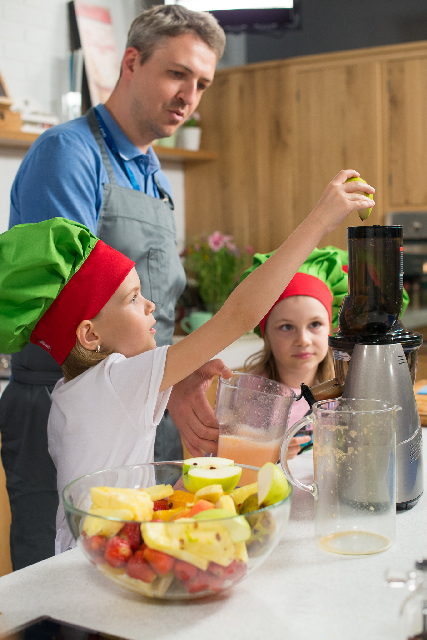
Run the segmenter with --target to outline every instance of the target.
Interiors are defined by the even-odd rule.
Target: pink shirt
[[[303,397],[299,400],[294,402],[292,406],[289,418],[288,428],[292,426],[293,424],[306,415],[310,408],[308,403]],[[297,396],[301,394],[301,388],[292,388],[291,388]]]

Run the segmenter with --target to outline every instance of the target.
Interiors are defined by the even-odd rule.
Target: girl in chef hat
[[[316,248],[306,260],[254,331],[264,339],[263,349],[249,358],[245,364],[245,370],[261,375],[291,387],[296,395],[300,395],[302,383],[312,387],[335,377],[331,350],[328,345],[328,335],[338,328],[338,315],[342,302],[348,291],[348,252],[333,246],[328,246],[321,249]],[[311,410],[306,400],[302,398],[293,403],[289,418],[289,427]],[[293,457],[299,453],[301,446],[311,440],[307,435],[294,438],[288,450],[288,457]],[[274,254],[254,254],[252,266],[243,273],[241,281]],[[407,306],[409,299],[407,293],[403,291],[402,315]]]
[[[245,365],[246,370],[282,383],[292,388],[296,395],[300,395],[302,383],[311,386],[333,378],[334,374],[332,355],[328,343],[328,336],[332,328],[338,325],[338,314],[343,298],[348,292],[348,276],[343,267],[343,262],[346,252],[330,246],[322,249],[315,248],[261,321],[255,330],[264,340],[263,349],[248,359]],[[293,403],[289,418],[289,427],[310,410],[307,400],[303,398]],[[274,254],[254,254],[253,264],[242,276],[242,280]],[[300,450],[300,446],[311,440],[308,436],[297,436],[291,444],[289,457],[295,456]]]
[[[155,305],[141,295],[140,282],[133,262],[92,235],[86,227],[71,221],[57,218],[34,224],[18,225],[0,236],[0,353],[18,352],[30,341],[47,350],[63,368],[64,375],[53,391],[48,427],[49,450],[56,467],[59,495],[70,480],[100,469],[153,461],[155,429],[166,407],[172,386],[182,380],[260,322],[324,234],[333,230],[352,210],[372,207],[372,200],[356,192],[362,188],[356,181],[345,182],[358,173],[348,169],[339,173],[329,184],[314,210],[272,256],[239,285],[212,319],[177,344],[156,348],[154,311]],[[57,520],[57,530],[67,530],[61,503]],[[374,189],[364,183],[363,192],[373,193]],[[224,366],[224,377],[232,373]]]

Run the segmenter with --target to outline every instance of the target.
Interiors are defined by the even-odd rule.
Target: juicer
[[[422,335],[405,330],[398,318],[402,308],[403,280],[402,258],[403,254],[403,234],[401,226],[376,226],[348,227],[349,277],[349,293],[344,299],[339,316],[339,331],[329,337],[329,344],[333,352],[336,379],[335,384],[337,393],[349,398],[382,400],[403,407],[396,415],[396,501],[398,509],[408,509],[416,504],[423,492],[422,470],[422,432],[413,389],[416,371],[417,353],[422,341]]]

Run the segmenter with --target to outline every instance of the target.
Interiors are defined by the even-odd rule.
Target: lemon
[[[372,208],[362,210],[358,210],[358,214],[361,220],[363,221],[367,219],[370,215],[372,211]],[[353,181],[357,181],[362,182],[368,184],[365,180],[360,177],[352,177],[345,181],[348,182]],[[363,194],[373,200],[373,194],[369,194],[365,192]],[[363,192],[358,192],[361,193]]]

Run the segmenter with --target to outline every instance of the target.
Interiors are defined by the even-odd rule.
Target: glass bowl
[[[199,598],[221,592],[244,578],[261,565],[278,543],[286,527],[290,515],[292,488],[285,499],[271,506],[239,516],[198,521],[188,519],[169,521],[160,520],[136,521],[89,514],[92,487],[111,487],[137,489],[170,484],[176,490],[183,490],[182,479],[183,463],[178,461],[125,466],[93,473],[73,481],[63,490],[63,502],[68,524],[77,544],[91,563],[108,578],[129,590],[149,597],[174,600]],[[257,468],[239,464],[253,477],[252,482],[256,481]],[[127,538],[131,548],[127,546],[124,554],[120,552],[123,538]],[[147,547],[150,563],[141,559],[142,554],[147,558]],[[242,523],[246,533],[241,536]],[[238,538],[247,537],[244,542]],[[249,524],[250,530],[242,518]]]

